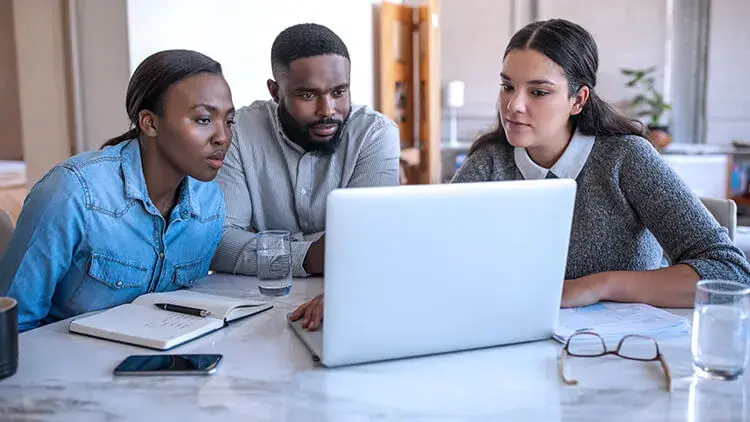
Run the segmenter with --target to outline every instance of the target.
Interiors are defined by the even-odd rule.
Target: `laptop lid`
[[[331,192],[327,201],[325,300],[321,361],[324,365],[333,366],[462,350],[550,338],[557,323],[577,185],[570,179],[543,180],[342,189]]]

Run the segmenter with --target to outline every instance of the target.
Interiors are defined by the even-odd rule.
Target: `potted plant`
[[[641,119],[647,118],[648,137],[657,149],[662,149],[668,145],[671,141],[671,136],[667,125],[663,124],[662,120],[664,113],[671,109],[671,105],[665,102],[664,97],[655,87],[655,79],[653,75],[656,70],[655,65],[644,69],[637,69],[625,68],[621,69],[621,73],[629,78],[626,84],[627,88],[638,88],[639,92],[630,100],[630,105],[636,116]]]

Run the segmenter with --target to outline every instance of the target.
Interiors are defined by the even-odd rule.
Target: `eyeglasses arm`
[[[672,382],[671,372],[667,363],[664,357],[661,353],[659,353],[658,358],[664,371],[666,379],[666,385],[667,391],[671,391],[671,380]]]
[[[565,362],[567,354],[567,347],[564,347],[562,353],[560,363],[560,375],[563,382],[567,385],[577,385],[577,380],[571,379],[566,378],[565,373]]]

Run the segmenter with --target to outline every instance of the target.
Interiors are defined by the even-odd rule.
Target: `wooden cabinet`
[[[669,153],[663,155],[665,160],[686,183],[696,195],[703,197],[720,198],[730,198],[736,202],[738,209],[738,225],[750,225],[750,149],[700,145],[674,145]]]

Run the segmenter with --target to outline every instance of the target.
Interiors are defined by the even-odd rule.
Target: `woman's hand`
[[[567,280],[564,282],[561,306],[564,308],[586,306],[596,303],[606,298],[608,290],[609,280],[609,273],[605,272],[590,275],[575,279]]]
[[[303,318],[303,327],[311,331],[317,330],[321,324],[323,316],[323,308],[324,304],[323,295],[319,295],[311,300],[301,305],[294,311],[290,317],[293,322]]]
[[[689,308],[693,306],[696,282],[700,280],[700,275],[690,266],[686,264],[677,264],[672,266],[648,271],[612,271],[593,274],[576,279],[564,281],[561,307],[585,306],[604,300],[626,303],[645,303],[656,307],[679,308]]]

